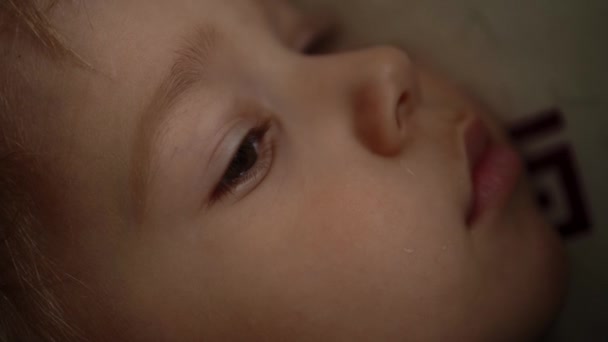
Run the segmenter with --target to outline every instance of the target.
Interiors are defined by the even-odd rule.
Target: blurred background
[[[563,311],[546,340],[551,342],[608,341],[608,0],[309,0],[296,0],[303,7],[315,10],[324,8],[335,14],[341,25],[332,43],[334,48],[353,48],[382,43],[395,44],[407,49],[414,59],[428,64],[463,86],[492,108],[510,131],[515,142],[526,158],[531,178],[546,214],[566,240],[571,262],[571,289]]]

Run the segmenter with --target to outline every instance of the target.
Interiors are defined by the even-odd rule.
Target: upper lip
[[[489,132],[486,126],[480,118],[474,118],[467,128],[465,134],[465,147],[469,168],[469,172],[472,178],[475,171],[476,166],[480,163],[491,142]]]
[[[474,117],[466,128],[464,138],[466,155],[468,163],[469,172],[471,183],[471,196],[469,206],[466,215],[467,222],[470,224],[473,219],[474,221],[476,203],[475,186],[475,174],[477,166],[481,163],[491,144],[491,137],[487,127],[481,119]]]

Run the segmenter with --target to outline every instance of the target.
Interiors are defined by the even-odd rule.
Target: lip
[[[476,118],[471,123],[466,130],[464,139],[472,187],[472,198],[467,213],[467,223],[470,228],[492,213],[499,212],[508,201],[515,189],[523,170],[522,162],[517,152],[511,147],[506,144],[498,143],[491,135],[487,127],[480,119]]]

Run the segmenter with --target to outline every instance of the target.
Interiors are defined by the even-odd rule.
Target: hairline
[[[0,71],[0,122],[5,126],[0,129],[0,154],[2,185],[2,195],[9,198],[8,208],[0,208],[2,222],[8,226],[0,239],[1,247],[7,258],[3,276],[9,275],[14,278],[12,283],[3,283],[0,293],[4,308],[1,319],[2,324],[0,334],[3,338],[65,340],[75,338],[80,335],[74,327],[68,323],[63,314],[63,310],[56,293],[48,286],[41,274],[49,274],[55,279],[52,262],[43,255],[37,240],[32,234],[44,224],[40,219],[39,206],[33,201],[31,180],[36,178],[39,172],[36,159],[26,147],[29,136],[24,133],[20,110],[24,99],[15,89],[15,80],[23,77],[22,72],[23,63],[13,63],[25,53],[33,53],[54,62],[86,65],[74,51],[70,49],[66,41],[50,24],[48,13],[60,0],[41,1],[33,0],[4,0],[0,5],[0,42],[3,46],[1,53],[3,67]]]

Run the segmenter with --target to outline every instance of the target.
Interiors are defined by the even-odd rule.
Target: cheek
[[[233,212],[228,219],[199,226],[176,228],[147,243],[131,269],[139,283],[131,285],[134,298],[140,298],[134,317],[176,334],[194,323],[202,325],[201,331],[224,336],[238,326],[250,334],[263,336],[269,331],[276,335],[296,331],[309,332],[336,331],[355,334],[377,332],[416,334],[414,327],[403,322],[434,322],[443,317],[445,322],[454,322],[464,305],[462,301],[474,292],[477,277],[467,254],[467,245],[461,227],[454,219],[446,204],[427,204],[436,194],[410,183],[408,194],[398,185],[377,174],[372,178],[362,167],[357,173],[342,174],[341,180],[318,176],[314,183],[302,189],[297,182],[283,184],[283,192],[273,195],[272,206],[255,200]]]
[[[462,296],[453,294],[473,293],[477,278],[468,253],[462,227],[439,204],[431,215],[421,203],[428,201],[397,193],[391,184],[354,178],[340,182],[327,182],[317,178],[315,186],[297,191],[297,201],[286,198],[277,202],[267,221],[256,215],[259,220],[242,222],[238,235],[232,237],[229,249],[234,252],[227,261],[223,260],[224,271],[233,270],[236,284],[248,284],[246,289],[234,287],[242,301],[237,307],[263,307],[266,312],[262,313],[259,309],[250,311],[277,318],[281,324],[288,324],[293,315],[313,321],[316,315],[340,317],[338,324],[363,320],[379,329],[382,324],[388,324],[392,327],[403,326],[403,319],[419,321],[421,316],[456,315],[444,306],[462,308],[463,304],[456,305]],[[377,323],[369,316],[392,317]]]
[[[438,200],[435,194],[412,185],[407,192],[397,188],[401,185],[392,183],[373,182],[371,186],[365,186],[332,192],[325,195],[323,200],[311,203],[307,217],[300,217],[300,222],[307,223],[301,226],[293,243],[300,246],[314,256],[319,256],[328,267],[357,270],[362,271],[359,275],[366,277],[373,275],[382,279],[392,278],[395,282],[408,281],[399,285],[403,291],[411,290],[416,291],[419,285],[429,286],[434,282],[439,287],[448,285],[452,280],[457,281],[468,262],[468,242],[466,238],[464,227],[454,216],[451,203]]]

